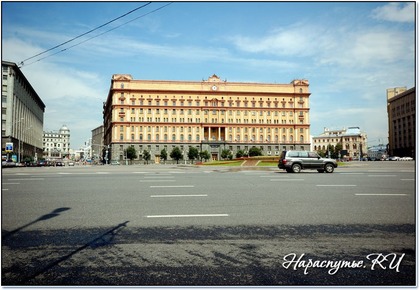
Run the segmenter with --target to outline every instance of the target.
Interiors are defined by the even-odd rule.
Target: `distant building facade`
[[[370,160],[374,161],[377,160],[384,160],[387,156],[387,146],[382,144],[379,145],[368,147],[368,154],[367,154]]]
[[[179,81],[135,80],[129,75],[113,75],[108,96],[104,106],[104,145],[109,147],[109,160],[124,160],[124,150],[133,145],[140,154],[147,150],[157,164],[160,160],[160,153],[163,148],[169,153],[176,147],[180,147],[185,159],[190,146],[194,146],[200,151],[207,150],[215,160],[221,159],[221,150],[228,149],[234,155],[240,150],[246,152],[254,146],[260,148],[264,155],[278,155],[281,149],[310,149],[309,94],[309,84],[307,80],[295,80],[288,84],[227,82],[214,75],[203,81]]]
[[[18,162],[22,162],[27,158],[36,159],[42,157],[42,142],[45,105],[37,93],[16,64],[11,62],[2,61],[2,123],[1,127],[2,133],[2,156],[11,155],[16,156]],[[6,153],[6,143],[13,143],[13,152]]]
[[[402,157],[406,156],[415,158],[416,134],[416,91],[414,87],[406,91],[406,88],[395,88],[387,89],[387,101],[388,123],[388,129],[389,155]]]
[[[103,142],[104,138],[104,126],[102,125],[92,130],[92,138],[91,151],[92,149],[91,157],[96,161],[102,161],[104,157],[105,159],[104,144]]]
[[[313,138],[313,147],[315,151],[320,151],[327,152],[329,144],[335,147],[340,143],[345,154],[343,154],[342,158],[346,157],[354,159],[360,159],[364,157],[367,153],[367,134],[361,131],[359,127],[349,127],[343,129],[333,130],[327,129],[329,128],[324,128],[324,132],[317,136]]]
[[[49,160],[67,158],[71,158],[70,145],[70,130],[64,125],[57,131],[44,132],[43,141],[44,157]]]

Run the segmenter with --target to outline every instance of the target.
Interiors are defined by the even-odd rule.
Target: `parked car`
[[[113,165],[120,165],[119,161],[113,160],[112,160],[110,164]]]
[[[63,162],[59,161],[58,160],[55,164],[55,166],[65,166],[65,164]]]
[[[316,152],[304,151],[297,151],[294,150],[290,151],[284,151],[281,153],[278,165],[279,169],[283,169],[290,173],[298,173],[304,169],[312,169],[316,170],[321,173],[325,172],[332,173],[337,166],[337,162],[335,160],[326,158],[321,158]]]
[[[72,161],[69,161],[68,164],[68,166],[73,166],[76,164]]]
[[[403,157],[398,160],[402,161],[413,161],[413,158],[411,157]]]
[[[2,167],[16,167],[16,163],[11,160],[7,160],[9,161],[2,161]]]
[[[400,157],[396,156],[389,156],[388,159],[388,161],[399,161],[400,159]]]

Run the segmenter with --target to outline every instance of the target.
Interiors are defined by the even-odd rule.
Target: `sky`
[[[308,79],[310,86],[310,130],[313,137],[322,134],[324,127],[335,129],[357,126],[368,135],[368,145],[387,144],[388,131],[386,89],[397,87],[414,87],[416,82],[416,20],[415,2],[150,2],[68,2],[1,2],[2,60],[23,64],[21,69],[46,106],[44,117],[44,131],[56,131],[64,124],[71,130],[71,149],[79,149],[91,136],[91,130],[103,124],[103,106],[108,94],[113,74],[131,74],[134,79],[161,80],[200,81],[215,74],[224,80],[235,82],[288,83],[295,79]]]

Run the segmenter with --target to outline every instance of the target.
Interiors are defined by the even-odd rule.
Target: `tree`
[[[182,152],[179,147],[175,147],[172,151],[171,150],[170,157],[178,162],[177,163],[178,165],[179,160],[183,158],[181,157],[183,156]]]
[[[233,156],[230,150],[228,149],[223,149],[221,153],[221,158],[224,159],[230,159],[230,161],[233,157]]]
[[[249,150],[249,156],[262,156],[262,151],[261,149],[254,146]]]
[[[189,159],[191,160],[198,159],[199,155],[198,149],[195,147],[189,147],[188,156]]]
[[[161,159],[164,161],[166,161],[168,157],[168,155],[166,149],[162,149],[160,153]]]
[[[126,157],[131,161],[134,159],[138,158],[136,150],[133,145],[130,146],[125,150]]]
[[[148,162],[151,158],[151,154],[146,150],[144,150],[143,153],[143,158],[146,162],[147,165],[148,163]]]
[[[205,151],[201,151],[199,154],[201,160],[205,159],[204,160],[206,161],[209,160],[211,156],[210,157],[210,153],[206,150]]]
[[[245,152],[244,151],[240,149],[241,150],[238,150],[236,154],[236,158],[240,158],[244,156],[245,154]]]

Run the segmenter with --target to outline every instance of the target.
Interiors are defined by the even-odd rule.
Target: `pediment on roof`
[[[212,76],[208,78],[208,82],[219,82],[221,81],[219,77],[215,74],[212,75]]]
[[[114,74],[112,78],[113,80],[120,81],[128,81],[133,79],[131,75],[129,74]]]

